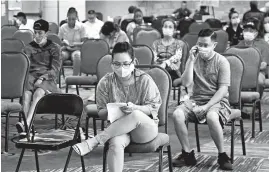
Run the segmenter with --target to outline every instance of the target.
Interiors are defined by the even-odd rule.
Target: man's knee
[[[24,100],[27,101],[31,101],[32,96],[32,92],[30,91],[25,91],[24,94]]]
[[[206,115],[208,125],[210,125],[214,124],[219,123],[219,116],[217,112],[215,111],[210,111],[207,113],[207,117]]]
[[[73,61],[82,59],[81,58],[81,52],[79,51],[74,51],[71,56],[72,60]]]
[[[132,120],[138,120],[142,118],[140,117],[144,117],[145,114],[139,110],[135,110],[130,114],[128,115],[130,116],[134,119]]]
[[[185,122],[185,115],[183,111],[184,110],[177,108],[179,109],[176,109],[173,113],[173,117],[174,121],[179,122]]]
[[[63,61],[69,59],[70,54],[66,51],[62,51],[61,53],[62,59]]]
[[[112,149],[123,149],[127,146],[129,145],[130,141],[130,136],[128,134],[124,134],[124,135],[117,136],[110,139],[109,142],[109,148]]]
[[[41,88],[37,88],[34,93],[33,100],[34,98],[34,100],[39,98],[39,99],[45,95],[45,91]]]

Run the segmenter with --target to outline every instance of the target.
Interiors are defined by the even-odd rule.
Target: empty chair
[[[134,29],[133,36],[133,45],[146,45],[152,48],[153,43],[156,39],[157,40],[161,38],[161,35],[159,31],[155,29],[151,28],[138,28],[138,27]]]
[[[1,39],[12,38],[14,34],[18,29],[18,28],[12,25],[5,25],[1,27]]]
[[[152,50],[149,46],[145,45],[134,45],[133,47],[135,56],[138,61],[139,64],[142,65],[149,65],[153,64],[154,59],[154,55]]]
[[[190,50],[193,46],[197,45],[196,44],[198,39],[198,33],[188,33],[181,39],[188,43],[189,47]]]
[[[23,41],[25,45],[26,45],[33,41],[34,37],[34,35],[32,31],[27,29],[22,29],[18,30],[14,33],[13,38],[19,39],[19,40]]]
[[[25,45],[24,44],[21,40],[16,39],[12,38],[8,38],[1,40],[1,53],[4,52],[22,52]]]
[[[58,34],[59,30],[59,28],[57,24],[53,22],[49,22],[49,32],[51,33]]]
[[[214,32],[217,34],[216,43],[217,41],[217,46],[215,47],[215,51],[219,53],[224,53],[227,48],[228,42],[228,35],[226,31],[222,30],[218,30]]]
[[[208,23],[211,29],[216,30],[222,29],[222,24],[220,20],[218,19],[212,18],[210,18],[206,20],[205,23]]]
[[[199,30],[205,29],[209,29],[210,28],[209,24],[204,22],[200,23],[201,22],[197,23],[199,22],[196,22],[192,23],[189,27],[189,33],[197,33],[197,34],[201,31]]]
[[[180,32],[180,38],[182,38],[185,34],[189,33],[189,27],[193,22],[194,24],[195,20],[191,18],[184,18],[180,20],[178,26],[177,25],[177,30],[181,31]]]
[[[47,39],[51,40],[51,41],[56,43],[61,46],[62,42],[59,37],[59,36],[54,33],[48,33]]]

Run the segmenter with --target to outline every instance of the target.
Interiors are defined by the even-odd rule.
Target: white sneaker
[[[70,88],[75,89],[76,89],[76,85],[71,85]]]
[[[189,95],[185,95],[181,97],[180,96],[180,101],[183,102],[187,100],[189,100],[190,96],[189,98]]]

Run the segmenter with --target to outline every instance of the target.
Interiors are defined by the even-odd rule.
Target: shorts
[[[207,113],[211,111],[216,112],[219,116],[219,121],[223,129],[224,127],[224,126],[227,122],[231,113],[231,109],[227,103],[223,101],[220,102],[212,106],[207,112]],[[177,108],[181,109],[184,113],[186,121],[189,122],[198,122],[197,118],[193,111],[192,111],[195,105],[194,106],[194,102],[196,105],[204,105],[191,99],[184,102],[180,105]]]

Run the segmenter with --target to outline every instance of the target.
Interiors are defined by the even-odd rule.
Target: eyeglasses
[[[122,66],[124,67],[122,68],[128,69],[132,63],[133,61],[129,62],[130,63],[126,62],[122,63],[116,62],[112,62],[112,65],[117,69],[121,67]]]

